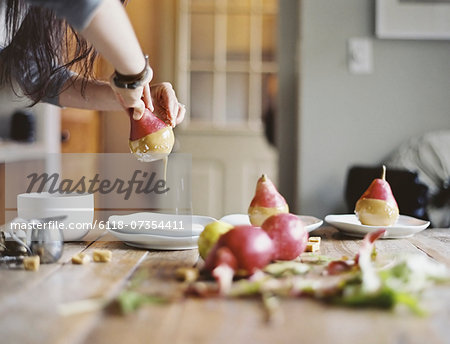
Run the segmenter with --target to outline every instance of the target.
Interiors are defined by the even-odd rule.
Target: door
[[[188,111],[186,121],[175,131],[178,144],[177,151],[192,154],[193,164],[192,178],[193,208],[195,213],[219,218],[229,213],[246,213],[253,194],[258,177],[265,172],[276,184],[277,180],[277,152],[267,139],[273,139],[276,89],[277,82],[276,43],[276,31],[278,12],[278,0],[179,0],[177,81],[176,86],[180,101],[186,103]]]

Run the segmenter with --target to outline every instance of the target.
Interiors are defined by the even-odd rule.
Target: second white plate
[[[144,234],[165,236],[174,237],[187,237],[198,236],[203,230],[208,223],[215,221],[213,217],[194,215],[186,215],[168,214],[148,212],[143,212],[126,215],[116,215],[108,217],[110,225],[115,232],[130,234]]]
[[[390,226],[372,226],[362,225],[355,214],[344,214],[342,215],[328,215],[325,217],[325,221],[347,235],[357,237],[363,237],[368,233],[372,232],[377,229],[386,229],[386,232],[383,238],[405,238],[410,237],[419,232],[427,228],[431,222],[404,215],[400,215],[399,218],[395,224]]]
[[[251,225],[248,214],[231,214],[223,217],[219,220],[228,223],[234,226],[239,225]],[[297,215],[304,224],[308,232],[310,232],[316,229],[322,225],[323,221],[313,216]]]
[[[114,231],[116,230],[109,229],[109,232],[118,239],[126,244],[130,246],[146,249],[165,250],[185,250],[198,248],[197,247],[198,236],[179,237],[175,237],[158,235],[147,234],[125,233]]]

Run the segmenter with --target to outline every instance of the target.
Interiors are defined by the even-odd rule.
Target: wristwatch
[[[145,55],[145,66],[143,70],[139,73],[134,75],[123,75],[116,71],[114,76],[113,81],[116,87],[120,88],[131,89],[135,89],[143,85],[145,81],[146,81],[151,70],[149,66],[148,59],[148,55]]]

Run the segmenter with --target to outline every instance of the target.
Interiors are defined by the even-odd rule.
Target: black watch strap
[[[145,67],[140,73],[132,75],[127,75],[121,74],[115,70],[115,75],[113,79],[115,86],[119,88],[134,89],[140,87],[147,78],[150,69],[148,61],[148,57],[149,56],[145,55]]]

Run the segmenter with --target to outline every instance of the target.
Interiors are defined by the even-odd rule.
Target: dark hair
[[[79,77],[83,77],[81,91],[83,95],[87,80],[94,78],[93,70],[96,53],[92,46],[70,27],[64,19],[58,18],[52,10],[28,5],[22,0],[7,0],[3,2],[5,14],[5,29],[6,37],[3,49],[0,53],[0,85],[10,84],[14,88],[14,80],[18,84],[24,95],[32,99],[36,103],[46,97],[55,97],[60,90],[56,85],[62,85],[64,81],[68,79],[71,69],[75,71]]]

